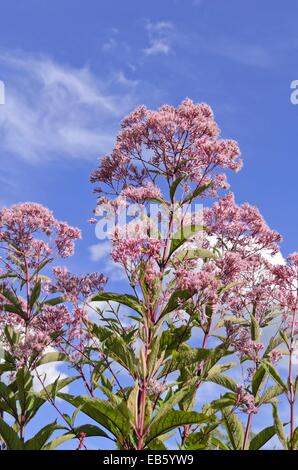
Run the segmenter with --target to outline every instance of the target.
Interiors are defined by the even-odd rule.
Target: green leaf
[[[215,437],[211,437],[211,444],[218,449],[223,450],[230,450],[230,448],[223,442],[219,440],[219,439]]]
[[[255,436],[252,439],[249,446],[249,450],[257,450],[263,447],[276,433],[276,428],[275,426],[271,426],[266,428],[261,431]]]
[[[170,249],[169,257],[181,246],[190,238],[194,236],[198,231],[202,231],[206,229],[202,226],[192,224],[190,225],[184,226],[172,235],[172,239]]]
[[[138,407],[139,387],[138,382],[136,379],[135,385],[132,389],[129,395],[127,402],[127,407],[132,417],[131,425],[135,426],[137,425],[138,411]]]
[[[272,410],[276,433],[284,449],[287,449],[287,439],[284,431],[284,427],[279,417],[278,410],[276,403],[273,403],[272,406]]]
[[[257,341],[259,341],[261,336],[261,330],[259,324],[257,320],[253,314],[250,314],[251,322],[251,334],[252,340]]]
[[[2,286],[1,292],[2,296],[4,296],[15,308],[15,312],[21,316],[22,318],[24,317],[24,313],[21,305],[18,298],[16,296],[12,291],[3,287]],[[7,307],[9,307],[9,305],[4,305],[4,309]]]
[[[64,443],[72,439],[76,438],[76,435],[71,433],[67,433],[55,438],[50,442],[49,443],[44,445],[43,450],[53,450],[55,449]]]
[[[26,367],[22,367],[24,368],[19,369],[16,375],[16,383],[18,388],[17,393],[18,391],[18,398],[20,405],[22,414],[26,416],[27,409],[31,400],[30,393],[33,389],[33,380],[30,372]]]
[[[4,333],[6,338],[10,345],[10,346],[14,347],[19,341],[20,335],[16,332],[14,330],[11,326],[7,325],[6,325],[4,329]]]
[[[102,430],[97,426],[90,424],[86,424],[74,428],[74,433],[68,432],[54,439],[49,443],[43,446],[43,450],[54,450],[62,444],[70,440],[75,439],[79,436],[82,432],[86,434],[86,437],[104,437],[110,439],[110,437]]]
[[[253,377],[252,384],[252,391],[254,396],[256,397],[257,394],[265,377],[266,372],[264,367],[262,366],[260,366],[256,371]]]
[[[262,365],[263,365],[267,373],[275,380],[277,384],[281,386],[286,393],[288,391],[288,387],[287,386],[283,381],[276,369],[272,366],[272,364],[266,361],[262,361]]]
[[[33,289],[32,290],[30,297],[29,303],[30,307],[30,309],[32,309],[39,297],[41,292],[41,280],[37,281]]]
[[[293,445],[294,449],[296,449],[297,451],[298,447],[298,427],[296,427],[295,431],[294,429],[293,441]]]
[[[36,367],[41,366],[41,365],[53,362],[66,362],[68,361],[68,357],[66,354],[58,352],[51,352],[43,355],[36,363]]]
[[[64,428],[55,422],[49,424],[45,426],[34,436],[25,443],[24,448],[26,450],[41,450],[53,433],[55,431],[59,429],[63,429]]]
[[[190,424],[199,424],[203,423],[207,421],[207,417],[205,415],[195,412],[189,412],[173,410],[169,410],[162,418],[157,421],[151,426],[150,431],[145,441],[147,448],[149,443],[160,436],[161,436],[178,427]]]
[[[176,290],[171,296],[169,300],[167,305],[161,314],[161,317],[163,317],[167,314],[175,310],[180,307],[183,303],[191,298],[193,294],[186,290]]]
[[[98,325],[94,324],[92,326],[92,333],[99,338],[102,344],[103,349],[109,357],[117,362],[126,369],[133,375],[137,374],[138,364],[138,360],[136,356],[132,347],[128,345],[122,337],[118,335],[111,333],[111,331]]]
[[[223,419],[231,444],[234,450],[241,450],[243,445],[244,439],[244,431],[243,426],[237,415],[231,411],[231,408],[226,410],[222,411]]]
[[[175,256],[175,261],[189,260],[201,258],[214,259],[219,258],[216,254],[209,250],[201,248],[202,249],[197,249],[185,250],[179,251]]]
[[[44,304],[45,304],[53,306],[63,303],[67,300],[66,299],[65,297],[58,297],[50,299],[49,299],[44,302]]]
[[[276,385],[269,387],[264,393],[258,401],[257,404],[259,406],[264,403],[271,403],[272,399],[283,393],[285,393],[284,392],[283,388],[279,385]]]
[[[210,381],[217,384],[222,386],[234,392],[236,392],[237,388],[237,383],[230,377],[226,375],[222,374],[218,373],[220,374],[215,374],[210,376],[208,379]]]
[[[85,433],[87,437],[93,437],[98,436],[107,438],[111,439],[110,438],[102,429],[95,425],[91,424],[85,424],[74,428],[74,430],[76,433],[76,435],[78,435],[83,432]]]
[[[117,438],[128,436],[130,430],[128,424],[131,417],[124,402],[120,405],[116,406],[104,400],[91,398],[83,396],[76,397],[66,394],[59,393],[59,397],[70,403],[76,407],[80,406],[82,411],[112,433]]]
[[[177,351],[181,345],[181,344],[185,342],[190,338],[191,334],[191,325],[183,325],[176,328],[176,327],[171,326],[166,330],[162,332],[160,340],[160,349],[165,351],[165,357],[169,356],[173,351]]]
[[[76,380],[77,380],[81,377],[79,376],[76,376],[72,377],[68,377],[60,379],[59,378],[59,377],[52,383],[48,385],[43,389],[39,392],[39,396],[46,398],[49,396],[52,398],[55,398],[58,392]]]
[[[211,434],[207,434],[202,430],[200,431],[195,433],[191,433],[186,440],[184,446],[186,450],[207,450],[210,446]]]
[[[185,177],[186,176],[180,176],[182,177],[178,177],[172,184],[170,188],[170,198],[173,203],[174,201],[174,197],[177,189],[179,185]]]
[[[222,373],[234,367],[237,364],[234,362],[228,362],[230,363],[217,364],[213,366],[209,369],[206,378],[205,376],[205,380],[209,380],[212,381],[212,377]]]
[[[114,301],[127,306],[131,308],[142,315],[144,314],[145,307],[144,306],[137,298],[137,297],[127,294],[118,294],[112,293],[105,292],[97,294],[91,298],[91,301]]]
[[[197,186],[182,202],[182,204],[186,204],[185,203],[193,200],[193,199],[201,194],[207,189],[211,187],[212,183],[211,183],[200,186]]]
[[[12,391],[10,387],[6,385],[2,382],[0,382],[0,397],[3,401],[5,403],[1,403],[0,404],[0,409],[7,412],[13,416],[16,420],[18,415],[17,406],[15,393]],[[7,406],[2,406],[5,404]]]
[[[23,448],[23,444],[21,440],[18,436],[14,429],[10,426],[0,417],[0,434],[6,445],[9,450],[22,450]]]
[[[187,384],[177,391],[169,398],[168,399],[163,401],[152,420],[150,426],[154,427],[153,426],[163,419],[164,416],[176,405],[181,401],[182,401],[184,397],[190,393],[195,391],[196,387],[197,379],[193,379],[189,384]]]

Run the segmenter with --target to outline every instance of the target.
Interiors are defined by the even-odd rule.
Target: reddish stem
[[[290,449],[293,450],[294,448],[294,442],[295,420],[295,390],[293,374],[293,357],[295,345],[295,336],[296,316],[297,310],[295,309],[293,316],[291,327],[290,343],[289,360],[289,388],[290,396],[289,394],[290,414]]]
[[[251,427],[252,419],[252,414],[251,412],[248,416],[246,428],[245,433],[243,444],[243,446],[242,450],[247,450],[248,440]]]

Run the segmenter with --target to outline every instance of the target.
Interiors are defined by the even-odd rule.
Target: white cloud
[[[205,50],[208,53],[223,57],[248,66],[265,67],[271,67],[274,63],[274,58],[270,49],[263,45],[251,43],[238,42],[230,38],[216,38],[211,42],[206,43],[203,37],[199,39],[199,49]]]
[[[45,386],[46,386],[54,382],[58,377],[61,379],[68,377],[68,376],[58,368],[62,364],[58,362],[54,363],[45,364],[39,367],[38,368],[38,373],[41,379]],[[35,371],[33,371],[33,386],[36,392],[40,391],[43,387]],[[63,388],[63,393],[67,393],[68,387]]]
[[[90,257],[92,261],[96,262],[106,257],[110,254],[111,250],[111,243],[112,242],[108,241],[107,242],[103,242],[98,244],[96,244],[89,246]]]
[[[112,247],[111,246],[111,241],[102,242],[101,243],[89,246],[90,259],[95,262],[101,261],[104,266],[104,271],[105,273],[111,281],[122,281],[127,279],[123,268],[119,264],[114,262],[111,258],[110,255]]]
[[[62,362],[52,362],[50,363],[44,364],[38,367],[37,368],[38,376],[36,372],[37,371],[33,371],[33,386],[36,392],[42,390],[43,386],[40,381],[42,381],[45,387],[53,382],[59,377],[61,380],[69,376],[60,370]],[[45,352],[48,353],[55,352],[55,349],[49,346]],[[66,393],[68,391],[68,387],[64,387],[62,392]],[[38,377],[39,374],[40,380]]]
[[[171,39],[173,28],[173,23],[166,21],[162,21],[154,23],[150,21],[147,21],[146,27],[148,34],[149,46],[142,51],[147,55],[156,55],[160,54],[167,55],[173,53],[171,43]]]
[[[134,87],[138,85],[140,83],[136,80],[132,80],[128,78],[127,77],[124,73],[123,71],[119,71],[116,75],[116,81],[121,84],[125,86]]]
[[[263,258],[265,258],[270,264],[275,265],[286,265],[286,261],[281,252],[280,251],[273,255],[263,250],[261,254],[262,254]]]
[[[31,162],[38,162],[52,158],[70,157],[75,158],[92,158],[110,150],[113,144],[116,130],[120,119],[133,105],[133,99],[130,93],[130,86],[135,84],[126,81],[127,90],[119,96],[116,91],[110,92],[111,84],[105,79],[105,84],[86,67],[76,68],[60,64],[45,56],[34,57],[29,55],[8,54],[0,54],[0,63],[6,75],[6,104],[1,107],[0,118],[0,149],[2,153],[20,157]]]

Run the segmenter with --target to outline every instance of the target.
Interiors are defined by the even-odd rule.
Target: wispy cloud
[[[113,143],[115,132],[115,126],[121,116],[131,108],[133,99],[129,89],[135,85],[126,81],[126,93],[121,92],[121,97],[109,83],[104,83],[93,74],[88,67],[76,68],[58,63],[45,56],[37,57],[16,54],[12,55],[0,54],[0,62],[6,75],[6,104],[1,107],[0,120],[0,151],[17,156],[32,162],[37,162],[52,158],[60,158],[66,156],[74,158],[91,158],[110,149]]]
[[[167,55],[173,53],[171,38],[174,26],[171,22],[167,21],[163,21],[155,22],[147,21],[146,25],[146,29],[148,34],[149,46],[142,51],[147,55],[156,55],[160,54]]]
[[[261,67],[265,67],[272,66],[274,62],[274,58],[272,54],[273,51],[263,45],[251,43],[246,43],[237,41],[230,38],[223,38],[220,40],[216,40],[203,46],[206,51],[243,64],[246,65]]]
[[[111,281],[122,281],[126,279],[126,277],[123,268],[117,263],[112,260],[110,255],[112,247],[110,241],[105,241],[107,242],[103,242],[93,245],[89,246],[89,252],[91,261],[96,262],[101,262],[104,266],[104,271],[105,273]],[[97,269],[100,270],[100,267]]]

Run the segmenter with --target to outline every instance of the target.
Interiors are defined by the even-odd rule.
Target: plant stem
[[[289,388],[290,396],[289,394],[290,414],[290,449],[293,450],[294,448],[294,441],[295,419],[295,391],[293,373],[293,357],[295,346],[295,335],[296,317],[297,309],[295,309],[292,320],[291,329],[290,340],[289,363]]]
[[[247,450],[248,440],[251,427],[252,419],[252,414],[251,412],[248,416],[246,428],[245,433],[243,444],[243,446],[242,450]]]

